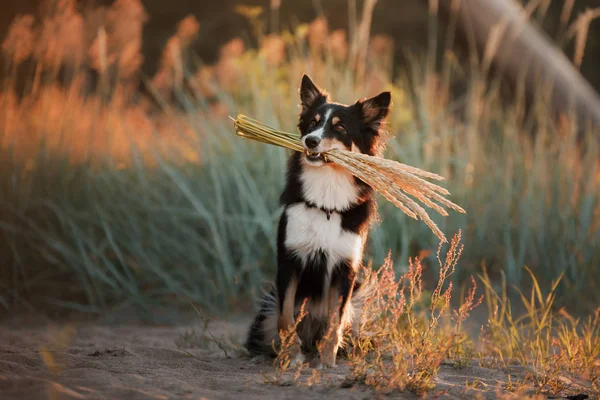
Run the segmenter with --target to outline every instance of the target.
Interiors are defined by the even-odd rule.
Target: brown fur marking
[[[280,310],[278,321],[278,331],[289,329],[294,323],[294,307],[296,292],[298,284],[297,279],[293,278],[290,282],[288,287],[286,290],[283,305],[283,310]]]

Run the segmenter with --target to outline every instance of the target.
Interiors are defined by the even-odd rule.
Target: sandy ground
[[[362,399],[378,398],[373,390],[361,385],[351,384],[345,379],[349,372],[347,362],[342,361],[338,368],[325,372],[320,383],[310,386],[285,380],[281,383],[268,383],[274,372],[271,362],[252,360],[235,349],[242,343],[249,320],[236,318],[225,321],[211,322],[207,328],[198,320],[175,326],[150,326],[138,323],[125,322],[109,324],[94,322],[83,322],[58,325],[29,318],[18,318],[0,323],[0,399],[215,399],[292,399],[327,398]],[[494,398],[494,388],[506,378],[506,372],[473,366],[458,370],[442,365],[437,386],[429,397],[464,399],[474,398],[474,393],[466,391],[465,382],[478,380],[481,388],[489,390],[488,398]],[[383,397],[412,399],[417,397],[409,393],[388,393]],[[210,340],[211,334],[221,343],[228,355]],[[302,378],[305,382],[311,374],[308,370]]]

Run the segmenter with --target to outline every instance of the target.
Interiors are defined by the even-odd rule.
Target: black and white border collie
[[[278,265],[275,286],[262,300],[261,308],[250,329],[246,345],[251,354],[273,354],[273,343],[279,343],[279,331],[289,329],[293,324],[303,302],[307,298],[307,315],[300,323],[297,330],[302,352],[296,353],[295,362],[304,361],[303,352],[308,352],[324,337],[331,323],[336,324],[329,330],[328,341],[322,348],[321,355],[310,364],[315,367],[335,366],[338,349],[342,343],[343,332],[357,323],[361,297],[365,296],[366,286],[357,281],[357,273],[362,261],[364,247],[376,209],[372,189],[340,166],[326,161],[322,153],[332,149],[341,149],[379,156],[382,150],[381,127],[388,114],[391,98],[390,92],[384,92],[372,98],[360,100],[349,106],[330,102],[328,94],[317,87],[305,74],[300,87],[301,109],[298,126],[305,152],[294,152],[289,159],[286,184],[280,199],[283,209],[278,228],[277,249]]]

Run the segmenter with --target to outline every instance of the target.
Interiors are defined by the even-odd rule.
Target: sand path
[[[0,399],[181,399],[304,399],[323,398],[368,399],[377,397],[373,390],[362,385],[349,385],[345,379],[349,371],[347,362],[342,361],[339,367],[324,374],[320,383],[310,387],[304,384],[279,384],[266,382],[273,374],[272,363],[248,359],[235,350],[235,344],[241,343],[249,320],[235,318],[228,321],[210,323],[208,329],[213,336],[224,343],[228,356],[208,339],[202,324],[195,322],[173,326],[150,326],[137,323],[102,324],[90,322],[58,325],[20,319],[0,323]],[[494,398],[493,392],[498,382],[506,379],[506,372],[473,366],[459,370],[442,365],[437,386],[429,398],[442,391],[440,398],[475,398],[473,393],[466,393],[465,382],[479,380],[482,388],[492,391],[485,397]],[[417,397],[409,393],[389,393],[384,397],[412,399]],[[306,380],[311,374],[307,370],[302,379]]]

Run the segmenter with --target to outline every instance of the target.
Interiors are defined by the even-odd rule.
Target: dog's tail
[[[272,345],[272,341],[277,337],[277,304],[275,287],[272,283],[265,288],[258,312],[249,330],[246,341],[245,346],[248,351],[252,356],[267,355],[272,355],[274,352]]]

